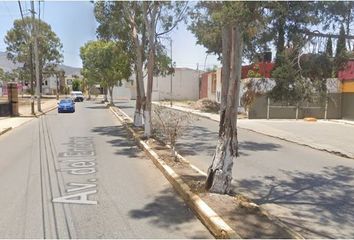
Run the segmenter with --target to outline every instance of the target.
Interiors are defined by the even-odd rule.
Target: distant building
[[[346,119],[354,120],[354,58],[353,58],[348,61],[348,62],[346,66],[343,70],[338,73],[338,77],[341,81],[342,85],[341,84],[342,96],[342,116],[345,120]]]
[[[160,76],[154,77],[153,84],[152,99],[153,101],[168,100],[172,98],[174,100],[198,100],[199,96],[199,79],[200,71],[188,68],[174,68],[175,71],[172,76],[172,93],[171,90],[171,75]],[[147,82],[147,78],[144,79],[145,88],[146,90]]]
[[[200,80],[199,99],[203,98],[207,98],[211,100],[215,101],[219,103],[221,102],[221,97],[222,75],[222,68],[219,68],[215,71],[207,72],[202,74]],[[259,63],[242,66],[241,73],[241,79],[239,101],[244,93],[244,86],[249,79],[249,73],[252,71],[255,76],[254,78],[264,78],[268,81],[273,81],[270,80],[271,72],[274,67],[274,63],[266,62],[261,62]],[[267,90],[269,87],[267,84]],[[269,85],[274,85],[273,83]]]
[[[338,76],[338,77],[342,82],[342,92],[354,93],[354,58],[349,60],[345,68],[341,71],[339,71]]]

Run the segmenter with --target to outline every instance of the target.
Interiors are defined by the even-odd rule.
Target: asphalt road
[[[123,128],[110,112],[101,104],[85,102],[76,104],[76,114],[59,114],[55,111],[25,124],[0,137],[0,238],[212,238],[210,234],[174,191],[171,186],[152,162],[143,155],[127,137]]]
[[[233,177],[234,191],[239,192],[251,198],[274,215],[280,217],[282,221],[299,232],[306,238],[354,238],[354,160],[345,158],[260,134],[239,128],[238,134],[240,150],[240,157],[236,159],[233,168]],[[206,172],[214,153],[217,141],[218,122],[201,118],[194,122],[179,141],[176,148],[181,155],[185,157],[202,170]],[[115,103],[129,115],[133,117],[134,109],[134,102],[118,101]]]

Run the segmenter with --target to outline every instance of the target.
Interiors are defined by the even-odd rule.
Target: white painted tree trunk
[[[152,126],[151,119],[151,111],[149,111],[145,110],[144,113],[144,136],[145,138],[149,138],[151,135],[151,130]]]
[[[237,26],[233,26],[232,32],[231,59],[229,68],[231,68],[231,75],[229,79],[229,83],[227,92],[226,109],[224,117],[220,120],[219,138],[217,147],[213,159],[212,163],[208,170],[208,174],[205,188],[211,192],[223,194],[229,193],[231,189],[232,171],[233,163],[238,154],[237,127],[236,125],[238,101],[236,101],[238,85],[240,84],[242,55],[242,34],[241,29]],[[222,38],[227,37],[227,31],[223,31]],[[223,67],[226,67],[223,63]]]
[[[130,25],[132,29],[131,34],[133,40],[135,45],[135,50],[136,56],[135,60],[136,80],[136,88],[137,94],[135,110],[134,117],[134,126],[138,127],[142,127],[143,125],[143,109],[145,109],[145,103],[146,101],[143,78],[143,60],[144,42],[139,40],[139,37],[134,15],[132,15],[129,9],[125,9],[129,16],[130,21]]]
[[[110,104],[113,105],[114,105],[113,96],[113,87],[109,87],[108,90],[109,90],[110,98]]]
[[[137,127],[142,127],[143,125],[143,113],[142,115],[141,111],[137,110],[135,110],[134,115],[134,126]]]
[[[143,127],[143,117],[142,106],[142,102],[139,87],[139,82],[137,82],[136,91],[137,91],[136,96],[137,96],[136,99],[135,109],[134,116],[134,121],[133,123],[135,127]]]
[[[144,138],[150,138],[152,131],[152,126],[151,115],[152,105],[151,100],[152,102],[153,79],[155,59],[156,27],[156,18],[158,11],[159,7],[159,3],[152,3],[152,9],[150,12],[150,18],[148,17],[149,13],[147,6],[149,4],[146,2],[143,3],[144,11],[144,18],[145,24],[147,28],[147,33],[149,41],[148,44],[149,47],[148,64],[147,68],[148,72],[147,83],[147,87],[146,100],[144,112]]]

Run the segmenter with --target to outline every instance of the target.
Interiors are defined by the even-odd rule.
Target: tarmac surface
[[[233,182],[235,191],[251,198],[272,214],[278,217],[286,224],[307,238],[354,238],[354,225],[354,160],[338,156],[333,154],[261,134],[240,128],[238,132],[240,155],[233,164]],[[178,142],[176,150],[199,168],[206,172],[211,162],[217,141],[218,122],[199,117],[187,130],[185,134]],[[116,105],[132,117],[134,113],[134,101],[116,101]]]
[[[131,140],[127,138],[125,130],[104,105],[90,102],[76,103],[76,113],[60,114],[53,110],[37,119],[33,119],[0,136],[0,197],[0,238],[211,238],[212,236],[180,198],[154,164],[142,154]]]

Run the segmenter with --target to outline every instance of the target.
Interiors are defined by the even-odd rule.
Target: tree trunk
[[[30,45],[30,76],[30,81],[31,97],[31,114],[33,115],[35,114],[34,105],[34,79],[35,81],[34,73],[33,56],[32,51],[33,53],[33,48],[31,43]]]
[[[144,126],[144,137],[149,138],[151,135],[152,125],[151,118],[152,102],[151,104],[152,98],[153,78],[154,61],[155,53],[155,47],[154,45],[149,47],[151,47],[149,54],[148,67],[148,77],[147,88],[146,107],[144,113],[144,121],[145,119]]]
[[[151,104],[152,99],[153,81],[153,75],[155,60],[155,47],[156,21],[156,17],[157,11],[159,7],[159,4],[154,2],[153,4],[153,8],[150,14],[150,20],[148,17],[147,2],[143,2],[144,12],[144,17],[145,25],[147,26],[147,30],[149,42],[148,43],[149,47],[148,64],[148,74],[147,85],[146,102],[146,106],[144,110],[144,137],[149,138],[151,135],[152,125],[151,118],[152,102]]]
[[[350,36],[350,32],[351,16],[351,9],[349,6],[348,10],[346,22],[346,32],[347,36]],[[348,51],[351,51],[351,41],[348,37],[347,41],[348,47]]]
[[[110,105],[114,105],[113,96],[113,87],[108,87],[109,92],[110,96]]]
[[[141,127],[143,123],[142,122],[142,116],[143,116],[142,112],[145,108],[145,94],[143,78],[143,52],[144,50],[143,43],[140,44],[137,30],[137,26],[135,20],[134,15],[130,14],[128,9],[125,10],[128,12],[130,21],[130,25],[132,29],[131,33],[135,46],[135,50],[136,56],[135,60],[136,78],[137,96],[136,103],[136,107],[134,115],[134,126],[139,127]]]
[[[107,95],[107,87],[105,87],[103,88],[104,96],[104,100],[102,101],[107,102],[108,102]]]
[[[134,116],[134,126],[138,127],[142,127],[143,125],[143,121],[142,106],[142,100],[140,94],[139,88],[139,84],[137,80],[136,87],[136,91],[137,93],[136,98],[136,102]]]
[[[220,122],[220,127],[218,144],[213,159],[212,163],[208,170],[208,174],[206,184],[206,189],[212,192],[224,194],[230,192],[231,187],[233,161],[237,157],[238,153],[237,128],[236,124],[238,103],[236,100],[237,96],[236,92],[240,83],[241,73],[242,51],[242,43],[243,39],[241,30],[239,26],[234,26],[232,30],[231,59],[231,75],[229,80],[230,82],[228,87],[226,108],[225,115],[223,122]],[[226,37],[226,31],[223,31],[223,37]]]
[[[222,31],[222,54],[223,58],[222,63],[222,73],[221,80],[222,78],[221,95],[220,113],[219,132],[219,137],[224,132],[223,125],[224,120],[226,111],[227,99],[227,94],[229,85],[230,71],[230,65],[231,35],[231,26],[229,25],[227,26],[223,26]]]

